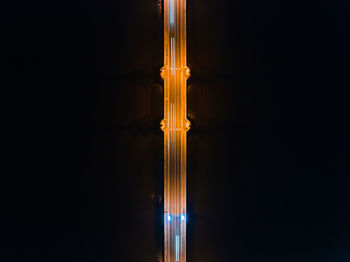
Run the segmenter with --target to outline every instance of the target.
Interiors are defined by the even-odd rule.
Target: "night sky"
[[[188,262],[347,262],[350,258],[350,127],[349,123],[350,21],[350,5],[347,1],[217,0],[188,0],[188,63],[192,73],[188,83],[188,113],[193,126],[188,135]],[[75,1],[8,1],[2,5],[1,58],[2,128],[6,135],[2,136],[1,187],[1,261],[70,262],[133,262],[158,261],[162,250],[163,134],[159,127],[163,112],[163,89],[159,71],[163,64],[163,35],[161,1],[154,0],[114,1],[98,0]]]

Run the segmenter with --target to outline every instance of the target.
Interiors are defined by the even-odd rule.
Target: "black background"
[[[348,90],[349,86],[350,6],[345,1],[209,0],[188,0],[188,64],[192,71],[188,89],[188,112],[193,124],[188,139],[188,260],[192,262],[231,261],[322,261],[338,262],[350,260],[349,159],[350,155]],[[162,247],[162,133],[159,128],[163,110],[163,90],[159,74],[163,53],[161,3],[155,0],[115,1],[88,1],[70,1],[8,2],[2,6],[2,36],[3,92],[2,126],[6,133],[2,145],[2,190],[1,261],[160,261]]]

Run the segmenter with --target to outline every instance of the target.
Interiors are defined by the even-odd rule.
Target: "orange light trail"
[[[186,0],[164,0],[164,65],[161,71],[161,75],[164,80],[164,118],[161,123],[161,128],[164,133],[164,262],[186,262],[186,140],[187,132],[190,127],[190,123],[187,119],[186,82],[189,75],[189,68],[187,67],[186,46]]]

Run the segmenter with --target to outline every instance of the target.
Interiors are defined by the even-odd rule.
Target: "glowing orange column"
[[[161,123],[161,127],[164,132],[164,262],[186,261],[186,134],[190,127],[190,123],[187,119],[186,106],[186,82],[189,75],[189,68],[187,67],[186,50],[186,0],[164,0],[164,66],[161,71],[161,75],[164,80],[164,118]]]

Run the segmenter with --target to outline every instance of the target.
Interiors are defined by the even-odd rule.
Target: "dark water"
[[[231,261],[321,261],[338,262],[350,259],[349,160],[348,92],[349,50],[349,4],[333,1],[266,1],[188,0],[188,64],[192,71],[188,89],[188,112],[193,124],[188,139],[188,262]],[[163,113],[163,91],[159,73],[162,62],[162,23],[159,1],[50,1],[46,2],[7,3],[3,34],[6,47],[2,52],[5,97],[3,125],[7,134],[4,140],[3,179],[3,214],[1,254],[2,261],[157,261],[162,247],[162,133],[158,127]]]

